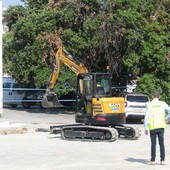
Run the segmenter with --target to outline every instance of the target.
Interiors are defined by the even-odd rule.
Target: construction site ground
[[[0,170],[161,170],[170,170],[170,125],[167,125],[165,133],[166,159],[166,165],[164,166],[160,165],[159,156],[159,146],[157,141],[157,152],[156,165],[146,165],[150,157],[150,138],[144,134],[142,123],[132,123],[127,125],[139,127],[142,131],[142,136],[137,140],[118,140],[114,142],[92,142],[70,141],[62,140],[59,135],[51,134],[48,132],[50,125],[59,125],[75,123],[73,111],[68,109],[41,109],[37,107],[27,109],[23,109],[21,106],[14,109],[9,107],[4,107],[3,114],[0,119],[0,123],[5,124],[9,123],[10,127],[1,127],[0,142]],[[14,125],[19,125],[20,129]],[[40,129],[39,133],[36,129]]]

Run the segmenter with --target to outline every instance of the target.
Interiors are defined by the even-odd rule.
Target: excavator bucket
[[[63,106],[58,100],[57,94],[53,92],[46,92],[43,97],[41,104],[42,104],[42,107],[47,108],[56,108],[63,107]]]

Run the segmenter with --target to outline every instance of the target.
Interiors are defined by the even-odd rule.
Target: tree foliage
[[[57,46],[50,43],[56,35],[60,38],[64,47],[80,61],[83,62],[90,71],[104,71],[107,65],[109,65],[116,84],[124,84],[128,81],[138,79],[138,85],[136,91],[141,91],[149,95],[153,92],[155,88],[163,92],[163,98],[170,102],[170,89],[169,85],[170,79],[170,29],[169,25],[170,11],[170,2],[167,0],[137,0],[133,1],[129,0],[117,0],[113,1],[107,0],[38,0],[23,0],[26,4],[25,8],[17,6],[10,8],[6,11],[5,16],[8,20],[10,31],[4,35],[3,39],[4,61],[4,67],[5,71],[12,73],[19,81],[33,87],[41,87],[45,86],[45,82],[48,78]],[[73,81],[74,74],[68,73],[69,77],[67,75],[68,69],[63,69],[60,77],[61,85],[71,77]]]

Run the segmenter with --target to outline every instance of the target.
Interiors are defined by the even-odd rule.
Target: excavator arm
[[[55,61],[53,65],[54,65],[53,72],[51,76],[50,83],[42,100],[42,106],[45,108],[49,108],[62,107],[61,103],[58,100],[57,94],[55,93],[54,89],[56,85],[59,75],[61,69],[63,65],[66,65],[68,67],[77,75],[81,73],[88,73],[88,69],[73,56],[66,51],[63,47],[60,47],[56,53],[55,57]]]
[[[57,52],[55,56],[54,70],[52,76],[50,84],[49,89],[54,89],[55,87],[56,82],[57,82],[60,71],[63,64],[67,66],[77,75],[81,73],[88,73],[88,71],[86,67],[81,63],[73,56],[66,51],[63,47],[60,47]]]

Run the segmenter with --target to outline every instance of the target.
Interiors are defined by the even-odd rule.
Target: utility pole
[[[0,0],[0,118],[2,116],[3,112],[3,85],[2,87],[3,81],[3,73],[2,58],[2,36],[3,32],[2,23],[2,0]]]

